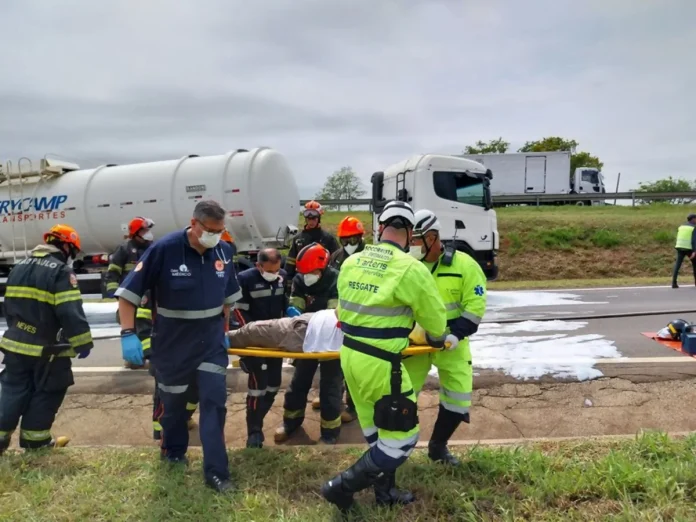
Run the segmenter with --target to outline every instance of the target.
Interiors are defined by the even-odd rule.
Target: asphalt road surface
[[[560,319],[566,321],[579,316],[611,314],[670,311],[680,311],[684,313],[643,317],[582,320],[583,326],[574,330],[572,336],[596,334],[613,343],[623,357],[682,357],[684,356],[641,335],[645,331],[656,331],[663,327],[672,319],[677,317],[696,322],[696,287],[673,289],[666,287],[641,287],[637,288],[613,288],[568,290],[489,292],[488,309],[483,323],[494,323],[498,320],[511,320]],[[87,359],[74,361],[75,367],[119,367],[123,365],[119,340],[97,340],[95,349]],[[99,336],[106,333],[115,334],[117,326],[114,322],[114,312],[103,306],[87,306],[88,318],[94,329],[92,334]],[[539,335],[539,332],[530,331],[518,332],[512,325],[509,333],[496,334],[503,343],[508,336],[512,340],[521,342]],[[565,329],[554,330],[547,327],[542,335],[569,334]],[[6,327],[0,323],[0,330]],[[559,340],[559,347],[564,342]]]

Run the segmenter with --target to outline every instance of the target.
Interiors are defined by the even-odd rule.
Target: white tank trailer
[[[285,157],[272,148],[262,147],[250,150],[240,149],[216,156],[189,155],[179,159],[126,165],[105,165],[90,169],[80,169],[78,165],[45,157],[37,162],[24,158],[15,163],[8,161],[0,169],[0,290],[3,294],[7,274],[14,264],[29,255],[32,248],[43,242],[43,235],[53,224],[62,223],[74,227],[80,235],[84,257],[74,262],[81,290],[85,294],[99,293],[100,273],[108,266],[108,256],[126,239],[128,222],[135,216],[149,217],[155,221],[154,239],[189,225],[197,201],[209,199],[219,202],[227,212],[226,226],[235,243],[238,253],[237,262],[240,267],[251,266],[258,251],[263,247],[286,247],[297,232],[300,199],[296,181]]]

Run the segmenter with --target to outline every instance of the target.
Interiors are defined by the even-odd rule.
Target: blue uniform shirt
[[[242,296],[235,306],[242,316],[246,323],[254,321],[282,318],[287,307],[287,299],[284,286],[287,273],[282,268],[279,272],[280,276],[276,281],[269,282],[264,279],[258,269],[254,267],[245,270],[239,273],[238,278],[242,292]]]
[[[154,242],[140,259],[136,267],[122,282],[115,295],[139,307],[142,296],[150,289],[153,304],[154,318],[152,338],[152,361],[159,374],[171,383],[182,380],[195,371],[200,363],[225,353],[223,304],[234,304],[242,296],[232,260],[232,248],[222,241],[213,249],[207,249],[201,256],[189,243],[186,230],[170,233]]]

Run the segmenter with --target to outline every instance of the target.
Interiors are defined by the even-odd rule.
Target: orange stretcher
[[[681,342],[679,341],[668,340],[657,338],[657,332],[642,332],[642,335],[647,337],[666,347],[688,356],[695,357],[696,359],[696,356],[688,354],[682,350]]]
[[[252,347],[246,348],[231,348],[227,350],[229,355],[236,355],[242,357],[265,357],[295,359],[304,359],[327,360],[339,359],[339,352],[306,353],[300,352],[291,352],[270,348]],[[427,346],[411,346],[403,351],[401,355],[418,355],[440,351],[438,349]]]

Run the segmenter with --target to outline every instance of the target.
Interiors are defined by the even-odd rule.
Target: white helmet
[[[378,223],[388,225],[390,221],[394,220],[396,218],[401,218],[401,220],[405,221],[407,225],[414,226],[415,222],[414,214],[411,206],[407,203],[399,201],[391,201],[386,204],[378,219]]]
[[[425,209],[421,209],[415,213],[415,223],[413,232],[414,236],[421,236],[430,231],[435,231],[439,233],[441,229],[441,225],[436,215],[432,211]]]

